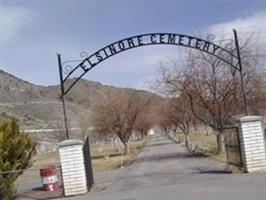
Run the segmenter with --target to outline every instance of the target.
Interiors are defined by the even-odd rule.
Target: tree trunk
[[[141,134],[142,138],[140,139],[145,140],[146,138],[146,134],[147,136],[146,131],[142,131]]]
[[[185,145],[188,149],[189,145],[189,141],[190,143],[189,136],[188,134],[184,134],[185,136]]]
[[[218,131],[220,132],[216,135],[217,145],[218,154],[224,153],[225,152],[225,148],[224,137],[222,133],[222,131]]]
[[[130,145],[128,143],[124,143],[125,150],[125,154],[128,155],[130,152]]]

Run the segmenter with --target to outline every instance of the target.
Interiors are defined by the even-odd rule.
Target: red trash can
[[[53,191],[58,188],[59,188],[58,182],[57,179],[56,171],[56,167],[51,165],[52,166],[48,166],[44,168],[40,169],[40,173],[42,181],[43,186],[43,190],[46,191]]]

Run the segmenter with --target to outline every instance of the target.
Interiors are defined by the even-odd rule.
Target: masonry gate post
[[[238,120],[239,134],[241,153],[242,161],[244,169],[247,172],[263,171],[266,170],[266,163],[265,144],[264,135],[261,122],[261,118],[258,116],[247,116],[243,117]]]
[[[61,166],[62,174],[62,178],[64,191],[64,195],[67,196],[78,195],[86,193],[88,191],[87,186],[86,175],[84,163],[83,150],[83,142],[80,140],[65,140],[59,144],[59,154]]]

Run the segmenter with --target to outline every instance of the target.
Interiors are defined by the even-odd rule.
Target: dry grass
[[[48,153],[41,155],[35,155],[32,160],[33,161],[33,165],[32,166],[29,170],[25,172],[20,176],[19,175],[18,181],[30,181],[39,180],[40,178],[40,168],[50,165],[58,165],[59,161],[58,154],[57,152],[50,152],[52,153]],[[60,173],[59,171],[56,173]]]
[[[209,135],[200,133],[192,133],[191,135],[190,133],[190,138],[191,142],[192,142],[196,145],[197,145],[205,150],[209,153],[213,154],[217,154],[217,147],[216,136],[213,134]]]
[[[96,171],[104,171],[116,169],[127,165],[131,163],[131,162],[136,156],[139,150],[144,146],[145,142],[146,141],[139,141],[131,144],[130,153],[127,155],[121,155],[121,153],[117,150],[119,149],[109,149],[108,145],[106,148],[102,150],[102,153],[98,152],[92,151],[92,155],[93,161],[92,159],[93,170]]]
[[[222,163],[226,163],[227,162],[225,153],[219,154],[218,153],[217,144],[216,135],[212,134],[206,135],[208,134],[196,133],[192,133],[190,136],[190,140],[196,145],[205,150],[209,156],[210,159],[213,159],[217,161]]]
[[[100,151],[97,147],[96,149],[95,147],[91,149],[92,161],[93,170],[96,171],[104,171],[116,169],[120,167],[125,166],[131,163],[136,156],[140,149],[144,146],[145,142],[146,141],[139,141],[131,143],[130,154],[126,155],[121,154],[117,148],[112,148],[112,144],[111,146],[109,142],[101,146]],[[48,153],[41,155],[37,155],[33,157],[33,165],[31,168],[31,170],[24,173],[19,177],[18,181],[31,181],[40,179],[39,170],[42,167],[44,167],[48,165],[59,165],[59,159],[58,152],[51,152],[53,153]],[[60,173],[59,171],[56,173]]]
[[[236,166],[228,164],[227,161],[226,153],[224,153],[218,154],[217,146],[216,135],[212,134],[210,135],[198,133],[193,133],[190,138],[193,143],[197,145],[201,148],[205,150],[206,150],[207,154],[209,159],[214,160],[222,164],[225,164],[228,171],[228,172],[235,173],[242,173],[243,171],[244,170]]]
[[[33,164],[34,162],[33,166],[35,167],[39,167],[49,165],[49,164],[54,165],[58,163],[59,163],[59,161],[58,152],[49,152],[51,153],[47,153],[42,155],[35,155],[33,158]]]

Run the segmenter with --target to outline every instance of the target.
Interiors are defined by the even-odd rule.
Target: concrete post
[[[242,161],[244,168],[245,171],[248,172],[262,171],[266,170],[266,162],[265,145],[264,136],[261,123],[261,118],[258,116],[245,116],[247,117],[243,117],[238,120],[239,126],[239,134],[241,151]]]
[[[83,194],[87,192],[87,186],[85,168],[84,164],[83,149],[83,142],[80,140],[65,140],[59,144],[59,153],[62,172],[62,178],[64,190],[64,195],[67,196],[78,195]]]

